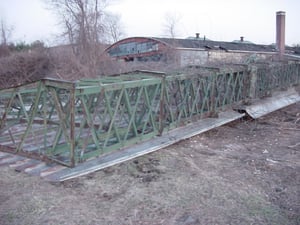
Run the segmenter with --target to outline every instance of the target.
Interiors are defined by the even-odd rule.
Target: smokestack
[[[242,35],[240,38],[240,42],[244,42],[244,37]]]
[[[282,59],[283,55],[285,52],[285,12],[283,11],[280,11],[276,12],[276,47],[279,54],[280,59]]]
[[[199,39],[200,35],[200,33],[196,33],[196,38]]]

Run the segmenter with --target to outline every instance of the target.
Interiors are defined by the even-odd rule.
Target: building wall
[[[202,50],[184,50],[180,49],[178,51],[180,55],[180,66],[182,67],[190,65],[202,65],[207,63],[208,61],[208,51]]]
[[[232,63],[230,62],[242,63],[245,59],[246,58],[250,56],[247,54],[240,53],[236,53],[221,51],[212,51],[210,52],[209,53],[209,62],[217,62]]]
[[[267,60],[271,58],[272,58],[273,54],[268,53],[242,52],[235,52],[215,51],[210,51],[209,54],[208,58],[208,62],[215,63],[213,62],[218,63],[222,62],[227,63],[247,63],[251,61],[256,61]]]
[[[211,64],[218,63],[216,64],[225,63],[248,63],[252,61],[270,60],[274,55],[275,54],[267,53],[244,52],[228,52],[221,50],[208,50],[210,51],[203,50],[199,50],[179,49],[178,51],[180,54],[180,66],[185,67],[183,66],[194,65],[200,65]]]

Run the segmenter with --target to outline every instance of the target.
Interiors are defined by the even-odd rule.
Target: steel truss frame
[[[185,75],[181,74],[173,75],[140,72],[112,77],[108,77],[97,79],[84,79],[77,82],[68,82],[59,80],[45,79],[29,84],[9,89],[0,90],[0,149],[54,161],[67,166],[72,167],[81,162],[159,135],[169,130],[192,122],[208,116],[217,116],[218,112],[251,97],[251,80],[254,75],[245,70],[226,73],[213,73],[209,75]],[[300,83],[300,64],[291,64],[274,67],[270,69],[260,68],[255,76],[255,97],[262,97],[275,90],[289,87]]]

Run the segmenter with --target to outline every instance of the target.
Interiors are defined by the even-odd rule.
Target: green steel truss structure
[[[120,75],[116,77],[105,77],[98,79],[84,79],[77,82],[68,82],[59,80],[45,79],[29,84],[9,89],[0,90],[0,149],[26,155],[55,161],[72,168],[81,162],[159,135],[169,130],[209,116],[217,116],[219,111],[250,98],[261,98],[271,93],[275,90],[281,90],[300,83],[300,64],[290,64],[267,68],[259,68],[249,71],[246,66],[244,70],[225,73],[212,73],[208,75],[169,75],[158,73],[140,72]]]

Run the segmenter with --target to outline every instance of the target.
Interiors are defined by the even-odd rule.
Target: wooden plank
[[[246,114],[241,114],[231,110],[220,113],[218,118],[206,118],[190,124],[184,127],[177,128],[165,133],[161,136],[156,137],[148,141],[142,142],[135,145],[131,146],[101,157],[87,161],[78,165],[74,168],[67,168],[43,177],[47,180],[54,182],[60,182],[97,171],[135,158],[158,150],[182,140],[186,139],[231,122],[238,119],[243,117]]]
[[[9,167],[14,168],[16,168],[26,164],[27,163],[29,163],[27,162],[31,160],[31,159],[23,157],[23,159],[17,161],[11,164],[9,164]]]
[[[14,163],[20,160],[24,159],[25,158],[20,156],[14,155],[10,155],[9,157],[1,158],[0,161],[0,166],[12,164],[10,163]]]
[[[15,171],[19,172],[23,172],[24,171],[28,168],[34,167],[40,163],[42,162],[34,159],[29,159],[31,160],[26,161],[23,163],[19,165],[14,167]]]
[[[43,177],[47,176],[53,173],[57,172],[66,168],[65,166],[59,165],[53,165],[51,166],[46,168],[40,171],[40,176]]]
[[[41,162],[35,166],[28,168],[27,167],[24,171],[29,174],[31,175],[38,176],[40,175],[43,170],[46,170],[50,168],[52,166],[49,166],[45,163],[43,162]]]
[[[0,153],[0,160],[11,157],[12,155],[12,154],[1,152]]]

